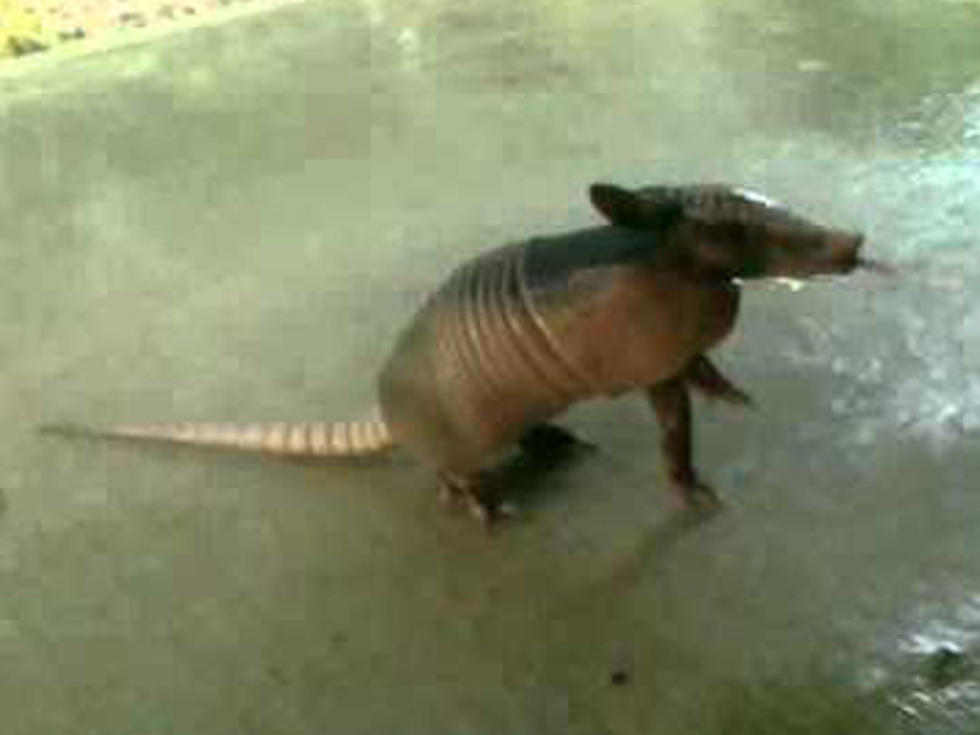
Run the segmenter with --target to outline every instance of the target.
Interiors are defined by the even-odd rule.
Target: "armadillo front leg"
[[[754,403],[752,398],[726,378],[712,361],[704,355],[698,355],[691,362],[684,373],[684,380],[692,387],[700,391],[710,398],[742,406],[752,406]]]
[[[690,397],[684,382],[684,376],[679,376],[648,388],[647,396],[657,416],[662,432],[662,445],[670,481],[681,502],[687,507],[709,510],[720,508],[720,501],[712,488],[700,480],[693,465],[692,415]]]

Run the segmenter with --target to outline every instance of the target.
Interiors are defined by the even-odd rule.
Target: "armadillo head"
[[[647,187],[634,191],[597,183],[589,190],[593,203],[612,223],[636,230],[663,230],[669,224],[669,248],[678,250],[697,273],[730,278],[790,277],[803,278],[824,274],[845,274],[869,262],[858,256],[864,238],[861,234],[816,224],[757,194],[721,185],[700,185],[681,187]]]

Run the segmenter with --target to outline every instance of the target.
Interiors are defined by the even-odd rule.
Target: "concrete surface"
[[[971,734],[980,732],[980,453],[980,308],[976,305],[980,106],[980,5],[963,2],[690,2],[523,3],[330,0],[304,3],[138,44],[33,60],[0,80],[3,193],[0,197],[0,396],[5,426],[0,444],[0,707],[5,735],[331,733]],[[524,482],[524,519],[491,538],[437,506],[431,476],[404,460],[336,467],[38,438],[31,428],[44,419],[298,419],[351,415],[370,398],[369,377],[411,306],[459,258],[506,239],[594,222],[583,192],[593,179],[630,183],[724,179],[762,190],[818,217],[867,230],[875,251],[905,267],[899,280],[863,276],[801,290],[759,285],[747,294],[740,330],[718,359],[760,403],[754,414],[698,405],[699,464],[728,500],[728,513],[702,525],[672,515],[662,487],[654,423],[638,399],[581,407],[567,421],[603,451]]]

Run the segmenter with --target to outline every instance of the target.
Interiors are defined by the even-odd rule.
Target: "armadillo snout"
[[[863,244],[864,239],[863,234],[850,232],[833,232],[827,239],[827,254],[832,273],[850,273],[859,265],[859,252]]]
[[[770,250],[769,264],[767,275],[800,278],[806,278],[819,275],[830,275],[851,273],[860,263],[859,252],[863,243],[863,234],[838,230],[819,230],[803,234],[798,234],[788,237]]]

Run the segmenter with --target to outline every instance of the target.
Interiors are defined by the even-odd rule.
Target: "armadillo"
[[[61,424],[45,427],[59,432],[148,439],[304,456],[364,455],[400,446],[435,469],[443,496],[460,499],[484,522],[499,517],[502,507],[484,481],[485,471],[511,445],[526,449],[577,440],[549,421],[582,400],[643,390],[660,423],[667,471],[675,497],[687,506],[713,510],[720,502],[712,487],[701,480],[693,464],[692,420],[689,387],[730,403],[749,404],[749,396],[726,379],[705,353],[731,333],[738,312],[741,280],[768,277],[807,278],[814,275],[843,274],[877,263],[861,256],[862,234],[816,224],[757,194],[725,185],[651,186],[633,190],[599,182],[589,188],[590,201],[607,222],[601,225],[495,248],[462,263],[429,295],[401,334],[377,378],[377,411],[365,421],[312,424],[163,424],[122,425],[100,429]]]

